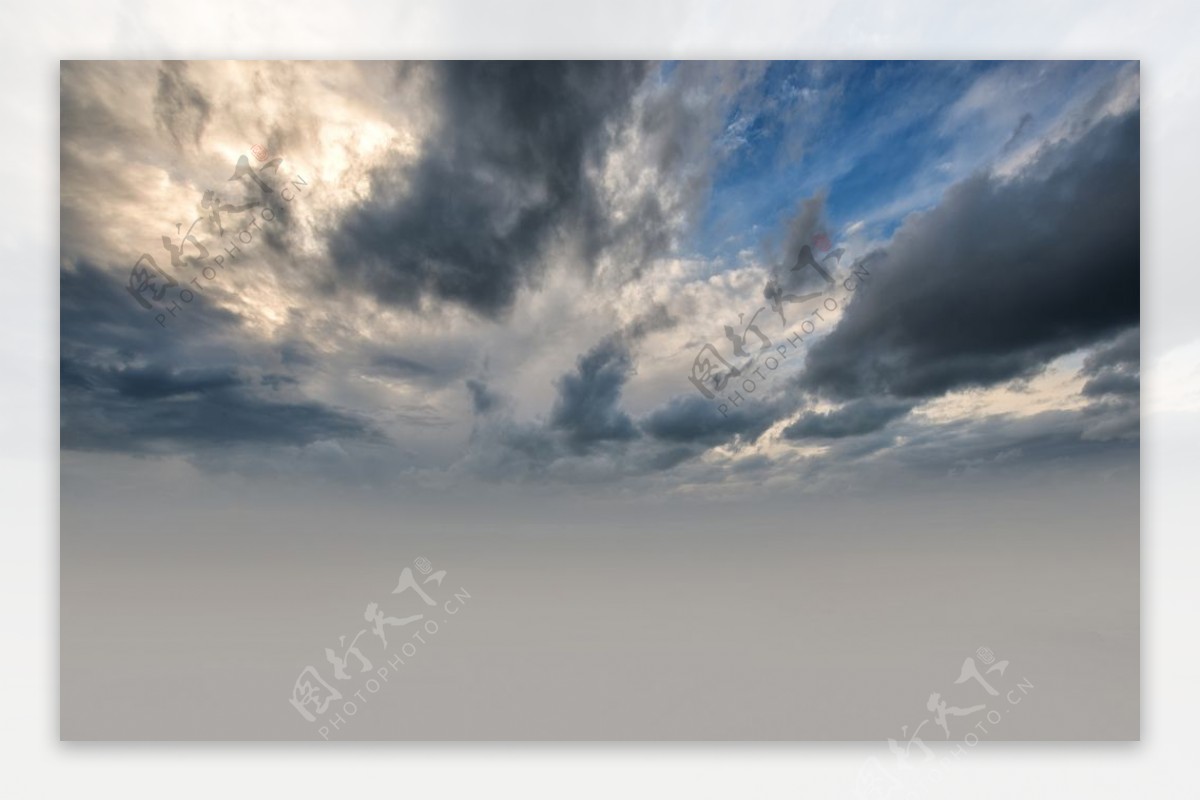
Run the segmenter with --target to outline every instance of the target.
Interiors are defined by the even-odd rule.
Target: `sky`
[[[651,483],[669,489],[727,480],[740,467],[762,480],[805,476],[849,480],[880,471],[952,471],[996,460],[1100,459],[1136,453],[1138,348],[1138,75],[1136,63],[543,63],[130,63],[65,63],[62,78],[62,443],[65,452],[185,460],[208,470],[439,484],[463,479]],[[696,354],[708,342],[732,359],[725,326],[738,328],[764,307],[756,322],[774,347],[807,319],[814,334],[741,404],[722,412],[689,382]],[[835,289],[847,298],[830,314],[819,297],[774,312],[763,288],[781,276],[785,295]],[[146,309],[129,290],[132,266],[146,252],[177,286],[145,288]],[[814,237],[825,245],[838,282],[788,266]],[[294,201],[262,192],[249,174],[227,182],[242,156]],[[844,278],[865,260],[876,264],[862,294],[846,291]],[[219,213],[220,234],[203,195],[214,190],[224,206],[248,211]]]
[[[134,509],[150,515],[158,574],[226,579],[241,547],[206,534],[230,527],[229,515],[289,521],[288,526],[242,522],[231,529],[267,550],[295,540],[307,514],[337,509],[336,520],[426,521],[387,546],[436,547],[428,521],[457,520],[440,534],[445,549],[478,574],[504,561],[502,542],[549,565],[530,507],[616,498],[624,532],[660,515],[653,546],[575,521],[590,534],[567,542],[607,542],[597,565],[652,546],[674,553],[721,535],[709,515],[718,501],[774,522],[816,503],[828,530],[853,523],[853,551],[892,553],[888,519],[903,507],[906,530],[940,532],[926,548],[848,577],[848,587],[900,586],[931,557],[958,577],[998,540],[1014,536],[1032,558],[1081,548],[1104,567],[1068,578],[1037,574],[1047,604],[1093,585],[1101,573],[1114,593],[1085,611],[1071,610],[1060,631],[1098,633],[1114,651],[1108,694],[1136,684],[1136,516],[1139,451],[1140,181],[1139,70],[1136,62],[64,62],[61,71],[61,435],[65,653],[120,624],[115,606],[96,605],[93,566],[149,545],[128,518]],[[1002,506],[1018,498],[1042,515],[1006,524],[1002,515],[964,535],[955,524],[900,497]],[[987,614],[1052,675],[1070,676],[1076,652],[1040,633],[1033,641],[1010,633],[1026,630],[990,607]],[[846,726],[776,721],[759,732],[792,735],[862,737],[892,729],[866,712]],[[854,634],[854,615],[825,621],[843,639],[820,668],[843,676],[879,621]],[[603,583],[594,564],[574,574],[561,556],[542,575],[576,575],[590,589],[567,608],[599,616]],[[63,678],[83,696],[124,676],[120,648],[108,673],[89,673],[84,657]],[[502,736],[568,731],[561,721],[474,724]],[[341,533],[353,565],[369,564],[377,533]],[[725,545],[702,548],[680,577],[729,561]],[[144,571],[126,560],[106,580],[146,587]],[[1072,734],[1048,708],[1028,736]],[[771,554],[775,527],[759,523],[745,545]],[[593,734],[633,736],[640,730],[595,716]],[[111,733],[113,719],[70,719],[81,734]],[[714,737],[741,730],[732,711],[702,730]],[[824,502],[855,498],[856,511],[843,521]],[[848,546],[812,546],[829,567]],[[673,637],[701,637],[681,610]],[[509,598],[513,615],[541,608],[530,597]],[[1124,709],[1111,735],[1137,728]],[[1021,569],[992,562],[996,583]],[[207,719],[182,735],[214,735]]]

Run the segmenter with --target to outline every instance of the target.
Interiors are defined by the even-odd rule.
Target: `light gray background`
[[[314,739],[321,734],[286,702],[296,675],[310,663],[332,682],[323,649],[364,627],[363,609],[372,600],[393,616],[425,610],[442,627],[379,692],[356,700],[358,662],[350,660],[351,681],[333,683],[361,708],[330,736],[339,739],[884,740],[929,717],[924,704],[932,691],[961,706],[991,701],[977,685],[953,686],[964,660],[984,645],[1011,664],[997,685],[1033,684],[1028,697],[989,732],[988,739],[1134,739],[1138,737],[1137,480],[1129,470],[1011,485],[949,479],[940,491],[819,497],[792,494],[726,501],[650,501],[618,495],[497,491],[397,497],[387,505],[371,492],[294,492],[196,476],[135,484],[166,516],[149,518],[118,478],[63,505],[62,737],[69,739]],[[401,570],[418,555],[448,571],[439,599],[465,588],[472,597],[454,617],[390,594]],[[376,667],[387,662],[371,634],[359,643]],[[954,744],[981,718],[949,719]],[[392,628],[389,642],[410,640],[406,629]],[[945,741],[931,724],[922,739]],[[74,488],[67,468],[63,494]]]

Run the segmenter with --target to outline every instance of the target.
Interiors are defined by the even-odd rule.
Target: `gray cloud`
[[[779,404],[767,402],[751,402],[721,414],[712,402],[693,394],[675,397],[646,416],[642,423],[644,430],[657,439],[671,443],[693,443],[711,447],[735,440],[753,442],[775,422],[783,411]]]
[[[406,376],[428,377],[436,374],[434,368],[420,362],[395,354],[379,354],[371,358],[372,366],[397,375]]]
[[[1137,396],[1140,391],[1140,376],[1116,372],[1107,372],[1107,371],[1089,380],[1082,389],[1083,394],[1089,396],[1119,395],[1124,396]]]
[[[236,327],[239,322],[237,315],[208,302],[204,296],[198,296],[186,309],[187,338],[182,338],[156,324],[153,319],[154,313],[143,309],[135,303],[125,288],[129,268],[117,270],[104,269],[88,261],[79,261],[60,270],[60,349],[63,356],[83,361],[96,361],[95,355],[131,362],[136,358],[167,363],[184,360],[192,344],[212,338]]]
[[[911,398],[934,396],[959,387],[990,384],[1032,374],[1052,358],[1087,345],[1137,323],[1139,314],[1139,116],[1134,113],[1099,123],[1075,143],[1046,147],[1023,175],[1009,180],[980,174],[952,187],[939,207],[909,219],[895,235],[865,291],[856,294],[839,326],[809,351],[804,386],[830,396],[847,398],[882,393]]]
[[[432,388],[440,388],[459,381],[473,366],[471,355],[453,343],[444,343],[439,353],[437,346],[426,342],[407,343],[402,349],[367,349],[366,372],[397,379],[408,384]]]
[[[1006,476],[1021,480],[1037,475],[1044,478],[1059,470],[1076,475],[1081,468],[1102,471],[1128,465],[1137,454],[1136,415],[1132,433],[1128,428],[1129,418],[1124,410],[1095,406],[1082,411],[1053,410],[1025,416],[993,415],[936,423],[916,416],[900,419],[881,431],[829,442],[828,450],[821,456],[795,465],[794,469],[812,489],[830,489],[882,484],[898,490],[909,484],[955,476],[981,475],[996,479]],[[903,437],[903,447],[893,447]]]
[[[857,436],[881,430],[894,420],[904,416],[912,409],[914,403],[882,399],[858,399],[830,412],[806,412],[782,431],[784,438],[795,440],[815,438],[828,438],[832,439]]]
[[[212,393],[236,387],[241,383],[232,370],[225,369],[207,370],[186,369],[177,371],[170,371],[162,367],[127,367],[123,369],[109,370],[105,384],[115,389],[118,394],[127,398],[142,400],[167,398],[198,393]]]
[[[1140,391],[1140,328],[1133,328],[1121,334],[1114,340],[1098,348],[1086,358],[1080,373],[1088,378],[1081,393],[1088,397],[1118,396],[1136,399]]]
[[[509,309],[519,288],[540,273],[543,248],[569,225],[583,228],[585,238],[601,238],[587,230],[596,224],[594,191],[586,177],[614,117],[622,114],[646,66],[611,62],[449,62],[437,65],[441,94],[440,126],[415,166],[384,169],[374,172],[372,198],[343,216],[330,238],[330,252],[340,279],[394,305],[416,307],[424,298],[453,302],[490,318]]]
[[[166,453],[182,447],[186,455],[196,448],[249,444],[268,445],[305,445],[321,440],[342,438],[371,439],[376,436],[367,421],[315,402],[283,401],[257,396],[250,382],[225,369],[197,370],[173,370],[161,366],[117,368],[62,359],[61,444],[67,450],[101,450],[140,453]]]
[[[1005,464],[1017,470],[1035,464],[1069,463],[1079,459],[1096,459],[1136,450],[1136,443],[1119,437],[1102,438],[1087,435],[1098,423],[1106,423],[1106,410],[1093,408],[1082,414],[1055,410],[1022,417],[997,415],[978,420],[966,420],[948,424],[905,429],[904,434],[914,436],[914,440],[898,451],[897,458],[910,466],[933,472],[963,471]]]
[[[557,394],[546,423],[517,423],[508,416],[509,403],[480,379],[470,379],[467,385],[476,419],[468,462],[494,476],[519,477],[529,474],[542,474],[557,462],[572,461],[595,471],[600,463],[608,477],[671,467],[697,454],[701,449],[672,443],[664,447],[646,439],[635,420],[621,407],[622,392],[635,367],[634,348],[650,334],[673,327],[677,321],[658,303],[645,313],[602,340],[578,358],[574,369],[560,376],[555,383]]]
[[[627,346],[619,337],[609,337],[578,360],[576,371],[563,376],[558,383],[558,397],[550,416],[550,426],[565,432],[571,444],[576,448],[585,449],[595,442],[632,439],[638,435],[632,420],[619,406],[622,389],[629,376],[633,363]]]
[[[471,397],[473,413],[478,416],[485,416],[502,407],[503,399],[499,394],[491,390],[486,383],[478,379],[467,379],[466,384]]]
[[[135,304],[111,272],[82,261],[60,271],[60,420],[61,447],[66,450],[99,450],[136,453],[178,452],[186,457],[213,446],[237,446],[241,444],[302,445],[329,438],[377,439],[372,426],[366,420],[295,395],[297,379],[283,371],[262,370],[263,364],[243,371],[236,366],[238,355],[220,344],[226,336],[237,334],[238,317],[197,299],[187,311],[187,337],[157,328],[148,313]],[[286,366],[286,346],[278,356]]]

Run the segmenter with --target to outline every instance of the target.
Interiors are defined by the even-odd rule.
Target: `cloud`
[[[1079,375],[1087,379],[1080,393],[1093,401],[1086,411],[1090,423],[1082,436],[1091,441],[1136,440],[1140,437],[1140,328],[1135,326],[1096,348],[1085,358]]]
[[[374,476],[468,468],[491,477],[605,481],[661,475],[663,486],[723,480],[731,471],[770,478],[811,470],[958,469],[1044,453],[1085,458],[1126,448],[1137,437],[1138,159],[1136,76],[1082,103],[1111,67],[1072,90],[1068,64],[1030,106],[1025,90],[977,97],[987,137],[971,118],[936,135],[974,155],[930,184],[939,191],[990,152],[994,167],[954,184],[930,211],[908,218],[888,242],[864,243],[884,230],[864,215],[862,172],[902,162],[913,147],[890,142],[886,124],[829,149],[807,137],[804,161],[781,143],[812,132],[857,90],[849,82],[803,110],[779,93],[808,92],[812,70],[793,73],[781,90],[769,65],[734,63],[193,64],[116,64],[63,66],[62,447],[182,455],[215,469],[287,469],[294,453],[355,463]],[[313,192],[264,229],[265,244],[203,290],[166,332],[127,295],[123,260],[157,244],[231,168],[226,147],[249,134],[312,179]],[[818,271],[792,266],[823,225],[855,238],[836,244],[870,261],[870,277],[773,380],[726,414],[691,390],[679,362],[749,308],[827,288]],[[1017,415],[948,423],[922,406],[949,393],[1031,378],[1062,354],[1085,357],[1076,380],[1062,376],[1063,413],[1024,424]],[[866,195],[871,202],[909,191],[894,176],[881,174]],[[941,109],[954,99],[932,91],[922,102]],[[766,328],[782,321],[769,310],[757,319]],[[804,308],[786,303],[789,323]]]
[[[502,407],[504,399],[499,394],[491,390],[486,383],[478,379],[467,379],[466,384],[471,397],[473,413],[477,416],[485,416]]]
[[[146,367],[113,367],[62,359],[61,446],[68,450],[99,450],[136,453],[169,453],[181,448],[186,456],[194,449],[248,445],[298,446],[337,438],[370,439],[377,438],[370,424],[362,419],[315,402],[278,401],[256,395],[251,383],[228,370],[174,370],[158,365]]]
[[[687,443],[714,446],[735,440],[753,442],[773,424],[781,413],[778,405],[765,402],[754,402],[729,410],[723,415],[713,403],[695,394],[677,396],[649,413],[642,422],[643,429],[653,437],[668,443]]]
[[[635,369],[634,349],[650,334],[672,328],[677,322],[662,305],[656,304],[617,331],[605,337],[577,359],[573,369],[561,375],[554,383],[556,395],[547,421],[520,423],[510,417],[511,404],[482,379],[471,379],[466,382],[476,420],[471,436],[471,449],[464,463],[491,476],[519,477],[544,473],[553,465],[568,463],[573,467],[572,476],[583,470],[594,475],[597,469],[610,477],[621,474],[634,474],[653,469],[667,469],[698,453],[700,449],[672,444],[665,448],[644,439],[641,429],[621,405],[623,390]]]
[[[348,345],[346,360],[348,372],[372,380],[380,377],[388,384],[420,392],[438,391],[450,385],[457,384],[472,367],[466,354],[455,348],[455,343],[447,343],[440,355],[429,343],[419,342],[404,346],[404,355],[384,349],[366,348],[365,363],[361,369],[351,366],[354,351]]]
[[[264,343],[243,342],[236,353],[222,343],[242,339],[239,316],[198,299],[186,310],[186,334],[160,328],[126,293],[119,273],[83,261],[64,267],[60,274],[60,432],[62,449],[135,453],[177,453],[189,458],[217,448],[234,449],[244,446],[301,446],[327,439],[377,440],[379,435],[365,418],[304,398],[286,366],[296,363],[294,343],[282,343],[275,349]],[[280,369],[268,369],[273,349]]]
[[[1083,395],[1091,397],[1114,396],[1137,398],[1140,391],[1140,328],[1133,328],[1119,335],[1116,339],[1097,348],[1084,361],[1080,374],[1088,379],[1081,391]]]
[[[446,62],[437,66],[440,101],[438,130],[426,141],[416,164],[398,164],[373,171],[371,197],[345,213],[330,236],[329,250],[340,282],[367,291],[383,303],[416,309],[423,301],[455,303],[485,317],[497,317],[510,308],[518,290],[540,274],[544,249],[568,228],[582,228],[584,238],[600,238],[587,227],[596,225],[594,188],[588,178],[589,166],[595,166],[613,118],[621,116],[645,70],[644,65],[613,62]]]
[[[1050,359],[1095,342],[1139,321],[1139,123],[1137,113],[1103,120],[1076,142],[1047,146],[1025,172],[1009,181],[981,173],[951,188],[936,209],[909,218],[896,233],[864,291],[856,293],[843,318],[829,336],[812,346],[806,361],[805,387],[830,397],[847,398],[879,394],[911,398],[935,396],[960,387],[981,386],[1033,374]]]
[[[832,439],[857,436],[881,430],[891,422],[907,414],[913,407],[912,402],[870,399],[858,399],[830,412],[806,412],[784,429],[782,435],[785,439],[798,440],[820,438]]]
[[[1135,115],[1103,120],[1077,140],[1047,147],[1028,172],[1010,180],[981,173],[951,188],[940,207],[909,219],[885,248],[867,254],[871,277],[827,335],[811,344],[803,371],[743,405],[720,412],[712,402],[693,394],[676,396],[636,420],[621,407],[622,392],[634,371],[634,355],[624,337],[609,337],[580,357],[575,369],[557,381],[558,394],[547,424],[508,425],[508,446],[526,460],[560,468],[574,456],[603,456],[616,472],[637,473],[668,450],[677,466],[716,446],[755,446],[776,423],[789,421],[778,437],[784,442],[818,441],[829,448],[817,461],[853,465],[864,459],[899,462],[892,450],[908,449],[931,470],[988,464],[987,448],[999,448],[1015,461],[1097,452],[1095,443],[1127,439],[1137,415],[1112,402],[1038,418],[1036,425],[1016,415],[997,415],[974,436],[972,428],[909,415],[920,403],[963,388],[992,386],[1036,374],[1057,357],[1107,341],[1116,333],[1134,329],[1086,359],[1085,369],[1097,382],[1089,392],[1130,391],[1129,358],[1135,356],[1138,309],[1138,123]],[[821,215],[820,199],[799,206],[788,228],[792,243],[812,235]],[[830,411],[804,410],[805,401],[825,399],[840,403]]]
[[[555,383],[557,393],[544,433],[525,427],[512,441],[516,448],[532,458],[540,448],[547,459],[558,458],[565,449],[576,454],[585,454],[601,444],[625,442],[642,436],[632,418],[621,407],[622,391],[634,370],[633,348],[652,333],[672,328],[677,322],[661,304],[656,304],[619,330],[607,336],[577,359],[574,369],[560,376]],[[467,382],[476,416],[485,416],[504,405],[502,398],[478,378]],[[512,426],[508,420],[501,425]]]
[[[124,369],[110,370],[106,382],[120,395],[131,399],[146,400],[168,398],[196,393],[211,393],[237,387],[241,383],[230,369],[206,370],[187,369],[176,371],[170,371],[162,367],[145,368],[129,367]]]
[[[1140,390],[1140,381],[1138,375],[1131,375],[1118,372],[1105,372],[1089,380],[1082,389],[1083,394],[1089,396],[1119,395],[1124,396],[1137,396]]]
[[[558,383],[558,396],[550,416],[550,426],[565,432],[572,445],[580,449],[586,449],[595,442],[632,439],[638,435],[632,420],[619,406],[622,388],[628,379],[632,361],[627,345],[617,337],[610,337],[579,358],[575,372],[562,376]]]
[[[424,378],[436,375],[437,371],[433,368],[423,363],[395,354],[378,354],[371,358],[371,366],[386,372],[401,376]]]

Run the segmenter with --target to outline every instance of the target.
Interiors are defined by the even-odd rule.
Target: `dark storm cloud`
[[[632,368],[632,358],[626,345],[619,337],[610,337],[579,358],[576,371],[560,378],[558,384],[558,397],[550,415],[550,426],[565,432],[572,446],[585,449],[593,443],[608,440],[629,440],[639,435],[632,420],[620,407],[621,392]]]
[[[60,332],[62,349],[66,352],[73,348],[95,349],[100,348],[114,349],[127,354],[139,353],[150,357],[182,347],[185,340],[162,328],[154,322],[154,312],[141,309],[127,290],[129,266],[109,271],[87,261],[80,261],[60,270]],[[239,320],[237,315],[207,302],[204,296],[198,295],[186,311],[189,338],[201,338],[236,325]]]
[[[1090,397],[1117,396],[1136,399],[1140,391],[1140,330],[1135,328],[1125,332],[1111,342],[1101,346],[1086,358],[1080,373],[1088,378],[1082,390],[1082,394]]]
[[[1100,346],[1084,360],[1083,371],[1088,374],[1096,374],[1105,369],[1125,369],[1136,368],[1140,362],[1140,328],[1133,328],[1124,332],[1113,340]]]
[[[632,440],[641,436],[632,418],[621,408],[622,390],[634,371],[633,348],[652,333],[672,328],[677,322],[660,303],[655,306],[603,340],[578,359],[574,370],[561,376],[556,383],[558,394],[550,415],[549,425],[553,429],[563,433],[572,449],[580,452],[588,450],[597,443]]]
[[[519,288],[539,272],[543,246],[569,226],[581,230],[585,239],[602,237],[587,230],[600,225],[586,171],[615,118],[623,113],[646,68],[641,65],[622,63],[450,62],[438,65],[441,96],[439,129],[429,139],[417,165],[376,170],[372,176],[373,197],[344,216],[330,237],[330,252],[340,281],[370,292],[383,302],[415,308],[424,298],[454,302],[485,316],[494,317],[509,309]]]
[[[905,221],[879,261],[868,290],[855,295],[839,325],[809,352],[804,386],[825,395],[844,398],[880,394],[914,398],[935,396],[960,387],[986,385],[1033,374],[1051,359],[1104,338],[1139,321],[1139,119],[1135,112],[1099,123],[1076,142],[1047,146],[1022,176],[1008,180],[979,174],[951,188],[938,208]]]
[[[1090,397],[1096,397],[1108,395],[1131,396],[1137,396],[1140,391],[1140,376],[1113,372],[1105,372],[1089,380],[1082,389],[1083,394]]]
[[[201,90],[188,79],[184,62],[167,62],[158,70],[158,82],[154,102],[154,115],[158,125],[169,133],[177,145],[188,143],[197,146],[211,115],[211,104]]]
[[[781,432],[785,438],[795,440],[815,438],[833,439],[858,436],[879,431],[895,420],[907,414],[913,407],[913,403],[887,400],[861,399],[851,402],[836,410],[828,412],[806,412]]]
[[[375,434],[367,422],[332,408],[280,393],[295,388],[296,378],[279,372],[240,372],[232,367],[173,366],[196,364],[199,352],[231,361],[236,355],[219,344],[236,330],[240,318],[197,299],[189,310],[187,337],[161,330],[126,292],[118,274],[81,261],[60,271],[60,378],[61,445],[64,450],[100,450],[135,453],[179,451],[187,457],[206,447],[245,444],[302,445],[329,438],[371,438]]]
[[[135,399],[151,399],[166,398],[197,393],[210,393],[238,386],[240,382],[232,370],[225,369],[213,370],[190,370],[170,371],[162,367],[144,368],[131,368],[109,372],[108,382],[120,396]]]
[[[243,444],[304,445],[320,440],[338,438],[369,439],[375,435],[367,422],[318,403],[277,401],[255,395],[249,382],[238,377],[230,370],[172,370],[161,366],[115,368],[62,358],[61,445],[66,450],[99,450],[138,453],[147,452],[164,453],[176,448],[189,449]]]
[[[1080,393],[1093,401],[1085,411],[1089,424],[1084,434],[1087,439],[1095,441],[1136,440],[1140,435],[1140,329],[1135,327],[1102,344],[1086,357],[1079,376],[1088,378]]]
[[[729,410],[723,416],[712,402],[696,395],[689,394],[675,397],[646,416],[642,423],[643,429],[652,436],[662,441],[674,443],[693,443],[714,446],[736,439],[753,442],[774,423],[781,413],[779,405],[766,402],[753,403]]]

